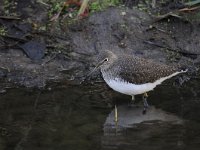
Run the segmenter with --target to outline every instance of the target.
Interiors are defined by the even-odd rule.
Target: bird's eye
[[[108,61],[108,57],[107,59],[106,57],[104,61]]]

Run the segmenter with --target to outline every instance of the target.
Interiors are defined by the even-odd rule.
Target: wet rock
[[[0,78],[5,78],[6,77],[8,72],[9,72],[9,69],[8,68],[0,67]]]
[[[6,73],[2,70],[0,70],[0,78],[7,76],[6,75]]]
[[[46,46],[44,43],[42,43],[35,41],[30,41],[20,46],[22,47],[24,51],[30,59],[35,60],[40,60],[44,57]]]

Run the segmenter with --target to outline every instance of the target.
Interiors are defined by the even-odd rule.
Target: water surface
[[[199,80],[194,80],[182,87],[176,87],[169,84],[158,87],[155,91],[150,93],[149,102],[152,105],[146,115],[142,115],[142,108],[139,103],[137,107],[130,108],[126,105],[130,97],[119,94],[109,89],[103,83],[99,84],[83,86],[62,86],[40,90],[20,88],[12,89],[8,89],[6,93],[0,95],[0,150],[7,150],[13,149],[18,150],[78,150],[99,150],[97,149],[107,150],[116,149],[123,150],[142,149],[140,150],[171,149],[199,149],[200,143],[200,125],[199,116],[200,112],[199,99]],[[113,108],[114,104],[117,100],[119,119],[117,126],[114,121]],[[137,101],[142,97],[138,96]]]

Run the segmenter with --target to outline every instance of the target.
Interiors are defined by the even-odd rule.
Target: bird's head
[[[110,68],[109,67],[117,57],[114,53],[109,50],[105,50],[101,52],[100,53],[97,59],[98,63],[95,68],[99,68],[104,69]]]
[[[99,68],[104,69],[108,69],[109,67],[117,57],[114,53],[108,50],[103,50],[105,51],[101,51],[97,58],[97,62],[98,62],[94,69],[87,75],[90,75]]]

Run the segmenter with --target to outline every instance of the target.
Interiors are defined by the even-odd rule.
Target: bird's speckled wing
[[[137,57],[126,57],[126,60],[118,58],[123,67],[120,68],[119,78],[123,79],[128,82],[136,84],[152,83],[159,79],[163,77],[166,77],[178,71],[179,71],[177,67],[170,66],[152,61],[150,60],[144,59]]]

